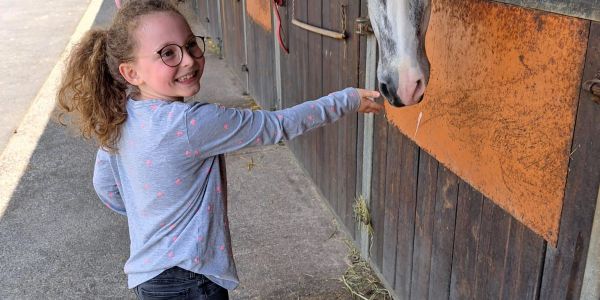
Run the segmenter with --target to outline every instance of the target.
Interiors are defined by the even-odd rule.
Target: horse
[[[391,105],[398,107],[413,105],[421,101],[429,79],[430,65],[425,52],[425,37],[431,11],[430,0],[368,0],[368,7],[373,30],[378,41],[379,49],[379,58],[377,72],[380,92],[385,96]]]

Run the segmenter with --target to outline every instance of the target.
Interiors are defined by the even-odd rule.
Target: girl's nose
[[[193,64],[195,60],[193,56],[191,56],[187,49],[183,49],[182,54],[183,55],[181,65],[184,66],[188,66]]]

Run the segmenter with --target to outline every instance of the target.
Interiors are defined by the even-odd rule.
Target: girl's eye
[[[174,51],[171,49],[166,49],[161,52],[161,57],[166,58],[172,57],[174,55]]]
[[[195,41],[190,41],[190,42],[189,44],[188,42],[187,49],[194,49],[198,47],[198,45],[196,41],[194,40]]]

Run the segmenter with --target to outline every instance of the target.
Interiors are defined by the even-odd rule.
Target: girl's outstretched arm
[[[371,100],[379,93],[375,92],[348,88],[344,90],[332,93],[317,100],[302,103],[287,109],[272,112],[263,110],[255,111],[221,107],[211,104],[195,104],[186,113],[187,134],[191,148],[198,149],[202,157],[209,157],[215,155],[234,151],[247,147],[262,145],[274,144],[282,140],[290,140],[313,129],[336,121],[347,114],[359,111],[364,112],[377,112],[382,106]]]
[[[109,153],[99,148],[97,154],[93,178],[93,186],[100,199],[107,207],[116,212],[123,215],[126,215],[126,211],[119,189],[118,181],[115,177],[109,158]]]

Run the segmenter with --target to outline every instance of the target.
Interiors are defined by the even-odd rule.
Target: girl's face
[[[125,77],[132,84],[136,85],[140,91],[139,99],[158,99],[176,101],[180,101],[184,98],[195,95],[200,89],[200,79],[203,73],[205,62],[205,57],[195,58],[188,53],[186,45],[194,42],[194,36],[188,24],[182,16],[172,12],[159,12],[142,16],[134,34],[136,39],[137,47],[135,54],[136,60],[130,64],[129,72],[125,67]],[[181,63],[175,67],[167,66],[157,52],[169,44],[175,44],[183,47],[183,55]]]

